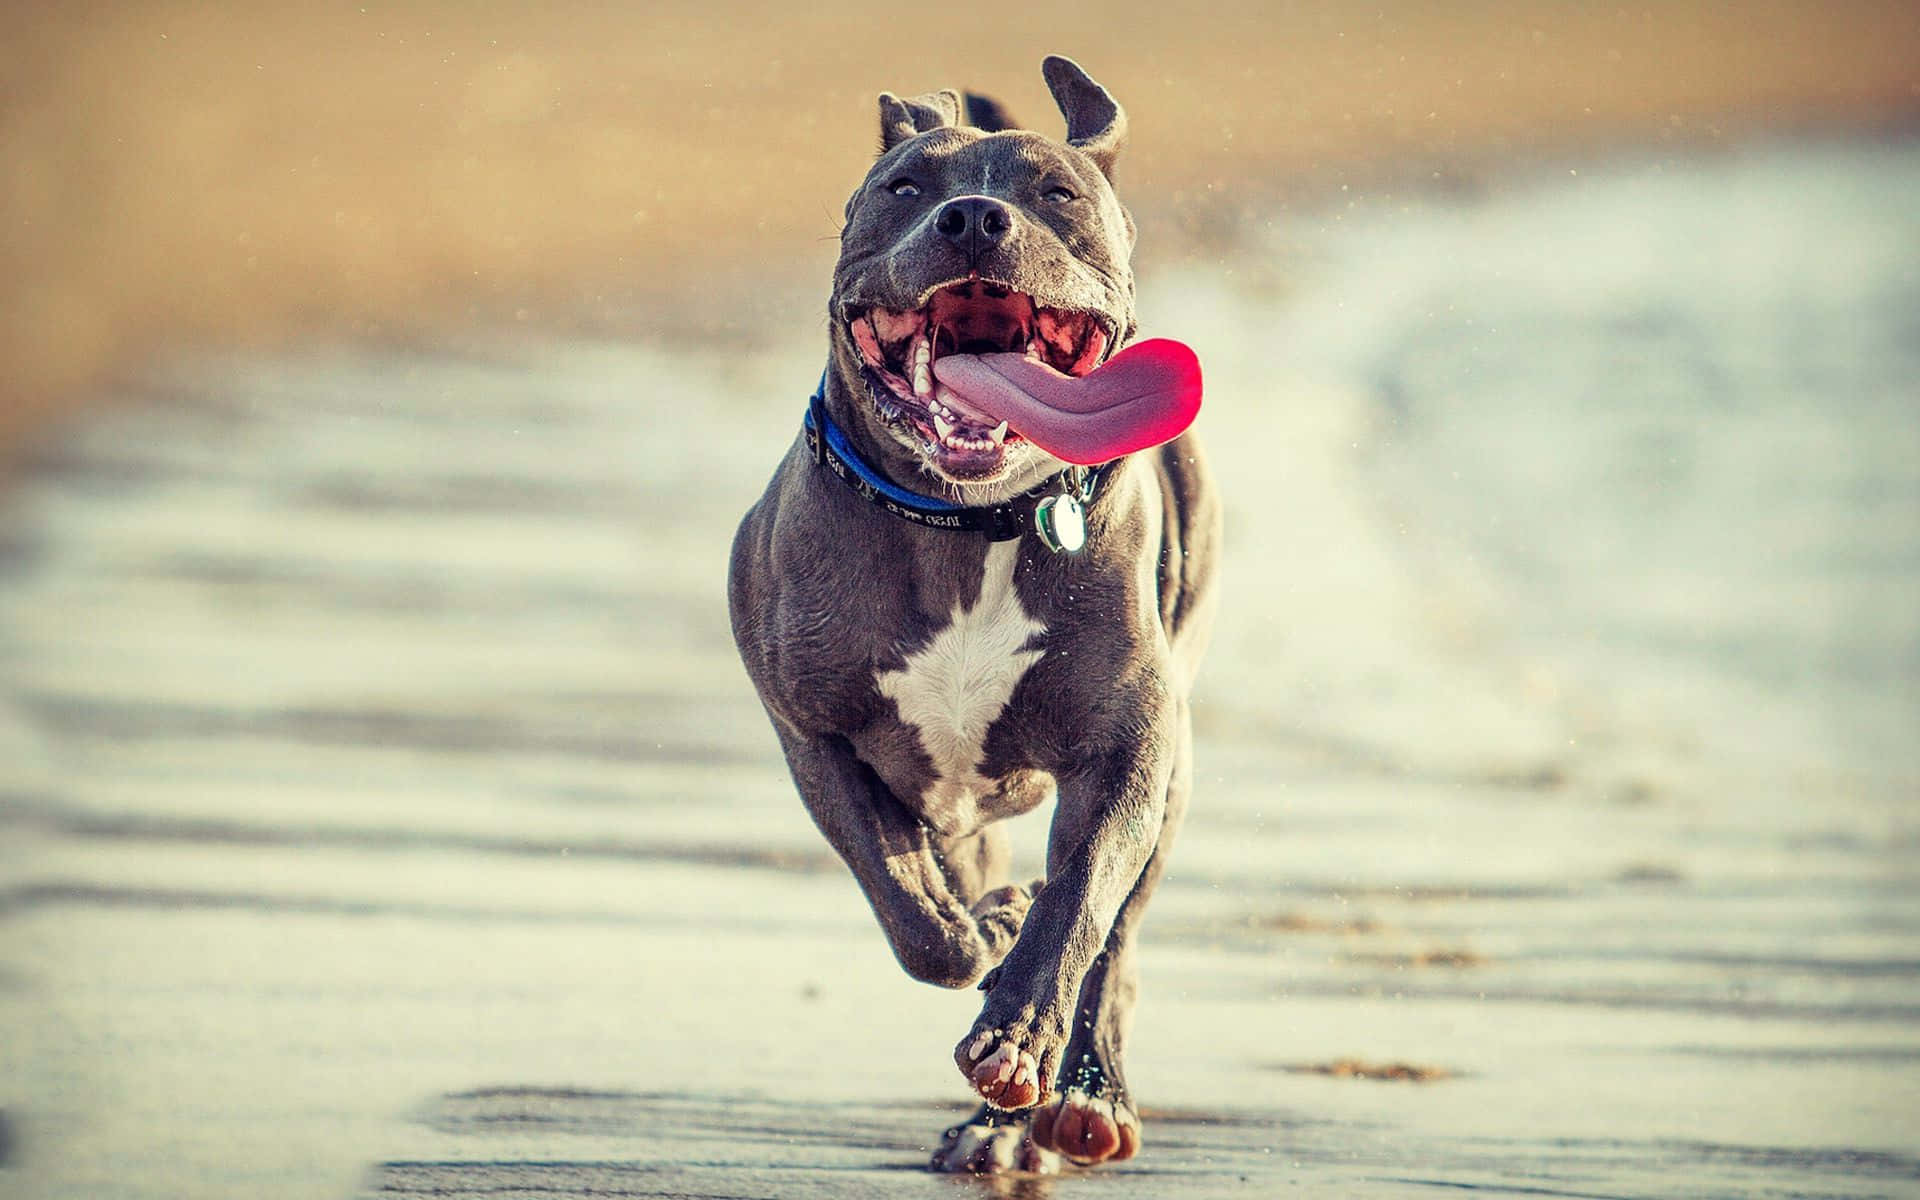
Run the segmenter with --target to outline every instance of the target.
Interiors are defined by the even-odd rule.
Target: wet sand
[[[1163,268],[1143,281],[1144,328],[1194,340],[1211,374],[1203,425],[1229,498],[1228,601],[1197,705],[1202,786],[1150,921],[1131,1074],[1146,1114],[1144,1154],[1120,1168],[1052,1181],[951,1181],[919,1170],[965,1093],[946,1055],[978,1001],[908,982],[799,807],[728,639],[720,589],[730,528],[791,436],[821,350],[811,321],[734,346],[499,339],[486,353],[365,347],[196,360],[153,373],[32,457],[0,527],[0,871],[0,1097],[9,1148],[0,1190],[23,1197],[184,1196],[1126,1197],[1307,1195],[1894,1196],[1920,1193],[1920,885],[1913,647],[1912,288],[1912,143],[1767,147],[1689,162],[1654,157],[1520,175],[1478,199],[1444,194],[1317,212],[1219,267]],[[1727,205],[1754,196],[1768,236],[1736,236]],[[1837,352],[1769,351],[1789,328]],[[1020,830],[1028,867],[1043,829]]]

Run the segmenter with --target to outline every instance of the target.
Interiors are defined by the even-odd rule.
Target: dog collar
[[[826,412],[824,400],[825,376],[811,396],[803,422],[803,434],[811,456],[864,499],[897,517],[924,527],[986,534],[991,541],[1015,540],[1030,530],[1053,552],[1077,552],[1085,543],[1084,506],[1090,502],[1111,463],[1090,468],[1072,467],[1012,500],[992,506],[967,506],[916,493],[894,484],[863,459]]]

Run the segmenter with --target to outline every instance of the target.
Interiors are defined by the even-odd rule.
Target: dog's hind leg
[[[975,832],[959,837],[933,840],[932,848],[950,884],[960,899],[971,905],[1007,883],[1010,858],[1010,844],[1005,829],[997,825],[990,825]]]
[[[1004,841],[963,839],[938,845],[925,825],[907,810],[842,737],[807,737],[776,723],[792,775],[812,819],[854,874],[903,968],[916,979],[952,988],[968,987],[1004,957],[1017,938],[1032,899],[1026,889],[1014,885],[984,890],[997,856],[1004,870]]]
[[[947,1129],[929,1162],[929,1168],[935,1172],[995,1175],[1016,1172],[1032,1174],[1054,1174],[1060,1169],[1058,1155],[1037,1145],[1029,1134],[1030,1114],[1002,1112],[982,1103],[966,1120]]]
[[[1112,927],[1106,945],[1083,981],[1073,1033],[1062,1061],[1056,1097],[1033,1112],[1032,1140],[1040,1149],[1056,1151],[1081,1165],[1132,1158],[1141,1144],[1140,1122],[1125,1081],[1122,1060],[1137,991],[1136,934],[1145,908],[1166,867],[1169,853],[1188,806],[1192,781],[1191,721],[1183,704],[1165,814],[1155,849]]]

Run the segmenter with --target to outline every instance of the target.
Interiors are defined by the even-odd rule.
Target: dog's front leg
[[[955,862],[950,869],[946,854],[963,848],[938,844],[927,827],[906,809],[843,737],[812,737],[782,727],[776,722],[792,774],[809,814],[859,882],[903,968],[916,979],[956,989],[972,984],[1005,956],[1019,934],[1032,898],[1024,887],[1002,886],[973,897],[963,885],[979,873],[975,862]]]
[[[1190,716],[1183,704],[1176,731],[1176,748],[1162,827],[1151,857],[1115,921],[1104,950],[1086,974],[1054,1097],[1033,1112],[1032,1140],[1039,1149],[1055,1151],[1080,1164],[1127,1159],[1138,1151],[1142,1138],[1140,1119],[1125,1080],[1122,1058],[1137,990],[1135,941],[1144,911],[1167,865],[1168,855],[1190,799],[1193,772]]]
[[[988,998],[976,1023],[954,1050],[957,1064],[981,1096],[996,1108],[1015,1112],[1040,1102],[1052,1089],[1085,976],[1107,942],[1119,910],[1142,875],[1162,830],[1174,753],[1173,701],[1151,695],[1140,700],[1141,722],[1122,732],[1081,769],[1062,778],[1049,844],[1049,879],[1029,912],[1020,939],[988,981]]]

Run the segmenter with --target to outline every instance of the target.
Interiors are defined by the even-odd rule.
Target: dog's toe
[[[956,1061],[982,1099],[1002,1110],[1017,1111],[1031,1107],[1040,1100],[1042,1093],[1039,1062],[1035,1055],[998,1029],[975,1032],[956,1049]]]
[[[1029,1134],[1025,1119],[989,1118],[983,1109],[975,1118],[946,1131],[929,1164],[929,1169],[936,1172],[992,1175],[1012,1173],[1053,1174],[1059,1170],[1059,1156],[1036,1145]]]
[[[1124,1102],[1074,1089],[1034,1112],[1031,1129],[1033,1139],[1039,1147],[1056,1152],[1076,1163],[1084,1165],[1129,1159],[1137,1152],[1141,1142],[1140,1122],[1130,1107]]]

